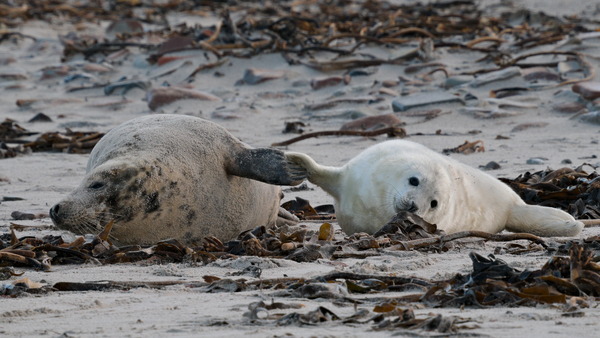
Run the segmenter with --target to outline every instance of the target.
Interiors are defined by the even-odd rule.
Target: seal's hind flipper
[[[553,236],[575,236],[579,234],[584,227],[583,223],[575,219],[567,213],[559,209],[548,207],[533,205],[516,205],[511,208],[507,222],[506,229],[513,232],[525,232],[540,236],[548,237]]]
[[[239,176],[277,185],[297,185],[307,178],[307,174],[305,169],[290,162],[282,151],[276,149],[264,148],[258,148],[254,149],[245,149],[239,152],[227,165],[226,170],[228,174]]]

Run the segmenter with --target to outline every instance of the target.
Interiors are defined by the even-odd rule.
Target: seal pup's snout
[[[50,208],[49,213],[50,216],[52,220],[55,224],[59,222],[60,218],[59,213],[60,208],[60,204],[57,204]]]
[[[419,209],[416,203],[413,201],[405,199],[402,199],[395,203],[395,209],[396,213],[407,211],[409,212],[416,213]]]
[[[419,208],[418,207],[414,201],[411,201],[411,203],[408,209],[407,210],[407,211],[412,212],[414,213],[418,211]]]

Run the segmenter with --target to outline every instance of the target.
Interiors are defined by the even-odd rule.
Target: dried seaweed
[[[18,138],[25,136],[29,136],[37,134],[36,132],[31,132],[17,124],[16,121],[9,119],[5,119],[0,125],[0,142],[12,141]]]
[[[448,148],[443,150],[442,153],[447,154],[452,153],[456,153],[469,154],[477,152],[484,152],[485,148],[483,144],[483,141],[479,140],[471,142],[467,141],[466,141],[462,144],[454,148]]]
[[[25,20],[42,19],[48,22],[66,19],[75,22],[94,20],[116,20],[114,13],[120,13],[121,18],[133,18],[148,23],[165,24],[165,13],[170,11],[204,13],[219,13],[221,20],[215,25],[207,27],[191,27],[184,25],[151,32],[154,38],[161,37],[166,41],[175,37],[183,37],[188,41],[179,48],[165,48],[162,43],[150,44],[139,42],[143,32],[117,34],[109,41],[95,37],[71,35],[62,38],[66,58],[80,53],[89,58],[98,53],[106,54],[126,48],[143,48],[155,51],[152,61],[164,55],[184,49],[204,49],[220,57],[231,55],[247,57],[265,52],[278,52],[295,55],[306,60],[294,60],[288,56],[289,62],[300,62],[310,67],[324,71],[362,67],[400,62],[414,58],[427,59],[427,49],[442,48],[458,48],[482,52],[501,69],[514,65],[526,67],[530,65],[520,63],[534,54],[527,54],[514,58],[510,53],[518,53],[524,49],[555,43],[564,39],[574,32],[588,32],[576,17],[560,18],[547,16],[545,23],[532,26],[520,23],[512,25],[505,19],[482,16],[475,1],[457,1],[428,4],[394,4],[369,1],[348,5],[344,0],[308,5],[301,2],[282,2],[274,3],[173,1],[159,4],[129,1],[117,1],[103,6],[59,0],[28,7],[24,1],[15,1],[0,7],[0,22],[9,27],[15,27]],[[415,44],[421,45],[405,55],[382,59],[369,55],[356,53],[362,45],[393,46]],[[313,55],[324,52],[333,53],[337,58],[330,60],[319,60]],[[579,53],[552,51],[553,55],[564,55],[582,59]],[[25,38],[9,31],[2,38]],[[144,14],[144,18],[135,18],[136,11]],[[423,47],[424,41],[430,41],[431,47]],[[245,13],[233,19],[232,13]],[[564,84],[581,79],[564,80]],[[526,12],[523,17],[535,16]],[[477,73],[495,70],[477,70]]]
[[[66,133],[54,132],[44,133],[34,141],[25,144],[24,146],[30,148],[34,151],[57,151],[71,153],[89,153],[92,149],[104,135],[104,133],[94,132],[78,132],[67,129]]]
[[[599,266],[593,262],[593,253],[589,250],[576,244],[570,248],[570,257],[552,257],[540,270],[530,271],[521,271],[514,269],[492,255],[486,258],[474,253],[470,255],[473,262],[473,272],[468,276],[458,275],[450,281],[446,281],[431,289],[423,296],[423,301],[434,306],[463,306],[467,305],[480,307],[501,305],[524,305],[540,303],[565,303],[568,297],[577,297],[585,295],[597,297],[600,289],[600,281],[597,277],[600,270]]]
[[[597,237],[584,240],[571,240],[558,247],[554,244],[551,249],[569,256],[553,256],[541,269],[520,271],[492,255],[485,257],[473,252],[469,255],[473,263],[473,271],[467,275],[458,274],[447,280],[431,280],[407,276],[362,274],[338,271],[308,279],[302,277],[288,278],[260,279],[249,281],[244,278],[238,279],[204,276],[204,281],[105,281],[78,283],[60,282],[51,286],[26,282],[5,286],[1,294],[16,297],[29,293],[51,292],[56,290],[77,292],[88,291],[126,290],[133,288],[160,288],[183,284],[200,292],[214,293],[258,290],[273,291],[275,296],[314,299],[331,299],[342,304],[351,303],[357,308],[353,315],[342,317],[323,306],[307,312],[275,313],[283,309],[298,308],[298,305],[259,302],[250,304],[244,316],[254,322],[263,323],[271,321],[279,325],[318,325],[335,322],[339,325],[370,325],[373,330],[420,330],[450,333],[478,327],[465,325],[470,319],[430,314],[419,319],[407,304],[424,304],[431,307],[450,307],[535,306],[539,304],[563,304],[582,297],[600,297],[600,267],[596,253],[600,252],[600,241]],[[223,243],[214,238],[207,238],[202,246],[193,248],[172,240],[160,242],[153,246],[144,248],[136,246],[118,248],[109,243],[111,223],[92,241],[87,242],[81,237],[70,243],[64,243],[60,237],[47,236],[41,239],[28,237],[17,239],[15,235],[1,237],[0,264],[18,267],[28,266],[39,269],[49,269],[51,264],[141,262],[148,263],[213,261],[221,257],[233,257],[237,255],[285,257],[284,244],[294,243],[294,250],[286,258],[302,261],[313,254],[312,260],[336,256],[326,250],[341,247],[353,247],[357,250],[369,250],[376,246],[391,249],[395,242],[407,243],[433,239],[440,243],[449,236],[461,236],[454,234],[446,236],[432,225],[412,214],[406,213],[397,216],[374,236],[355,235],[341,241],[331,237],[331,228],[324,224],[318,233],[301,230],[293,231],[260,227],[241,233],[237,240]],[[496,240],[528,239],[545,244],[518,234],[501,235],[487,234],[484,238],[496,236],[515,236]],[[412,291],[402,296],[390,297],[387,292]],[[365,294],[372,294],[367,298],[360,298]],[[7,270],[11,275],[15,275],[14,270]],[[294,258],[302,254],[304,259]]]
[[[566,211],[578,219],[600,219],[600,177],[595,168],[589,164],[589,168],[594,169],[589,173],[584,170],[585,164],[574,169],[564,168],[555,170],[547,169],[532,173],[528,172],[519,176],[515,179],[511,179],[501,178],[502,181],[509,185],[512,189],[516,191],[526,203],[547,206],[561,209]]]

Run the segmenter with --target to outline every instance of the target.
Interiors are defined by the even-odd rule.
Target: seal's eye
[[[409,180],[410,185],[414,186],[418,186],[419,184],[420,183],[418,178],[416,177],[410,177]]]
[[[432,200],[430,204],[431,206],[431,208],[436,208],[438,205],[438,201],[436,200]]]
[[[104,183],[100,182],[93,182],[92,184],[88,186],[89,189],[96,190],[100,189],[104,187]]]

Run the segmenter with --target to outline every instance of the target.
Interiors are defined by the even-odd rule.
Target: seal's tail
[[[506,229],[513,232],[525,232],[540,236],[550,237],[551,236],[575,236],[579,234],[584,227],[583,223],[575,219],[567,213],[558,209],[533,205],[518,205],[513,207],[510,211]]]

